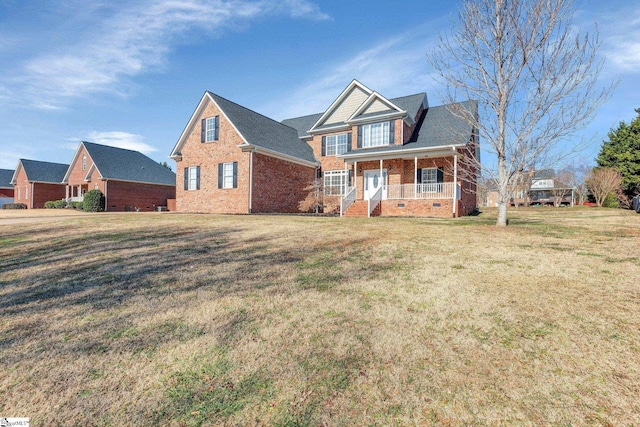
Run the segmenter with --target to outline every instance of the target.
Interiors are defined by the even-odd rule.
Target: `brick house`
[[[105,197],[105,211],[152,211],[158,208],[167,206],[167,200],[175,198],[175,173],[139,152],[135,151],[108,146],[83,141],[79,145],[71,163],[66,169],[60,180],[63,184],[63,192],[62,197],[69,201],[82,201],[86,192],[95,189],[101,190]]]
[[[197,212],[242,214],[264,212],[298,212],[304,208],[317,169],[320,165],[314,157],[311,147],[299,139],[296,130],[210,92],[205,92],[173,150],[170,156],[177,163],[176,208],[178,212]]]
[[[15,170],[0,169],[0,207],[8,203],[13,203],[14,199],[14,189],[11,181]]]
[[[28,209],[43,208],[46,201],[59,200],[65,198],[65,185],[61,182],[69,165],[25,159],[19,159],[18,164],[14,172],[11,182],[14,187],[14,203],[24,203]]]
[[[474,163],[479,151],[476,128],[468,123],[477,120],[477,103],[472,101],[429,108],[425,92],[389,100],[354,79],[324,112],[276,122],[209,92],[201,100],[171,155],[178,163],[178,182],[185,181],[182,190],[178,184],[177,201],[179,211],[201,211],[226,213],[277,212],[309,211],[315,188],[322,187],[324,211],[353,216],[383,215],[388,216],[433,216],[446,217],[466,215],[476,208],[476,191],[477,171]]]

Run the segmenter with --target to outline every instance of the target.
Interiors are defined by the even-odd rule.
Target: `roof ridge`
[[[56,165],[69,166],[69,164],[53,162],[44,161],[40,160],[28,159],[22,158],[18,158],[19,162],[27,161],[28,162],[34,162],[47,164]]]
[[[239,107],[250,112],[267,119],[272,122],[281,126],[284,126],[291,129],[296,130],[289,126],[277,121],[276,120],[249,108],[243,106],[239,104],[229,100],[226,98],[220,95],[214,93],[210,91],[206,91],[211,94]]]
[[[125,148],[117,147],[109,145],[103,144],[99,144],[94,142],[86,141],[81,141],[82,144],[89,144],[107,148],[120,150],[125,151],[131,151],[129,152],[144,154],[139,151]]]

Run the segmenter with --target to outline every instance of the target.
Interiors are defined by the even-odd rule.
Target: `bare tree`
[[[565,170],[569,175],[569,184],[574,190],[578,205],[583,205],[586,199],[588,192],[586,181],[586,179],[589,175],[591,171],[591,168],[585,164],[577,164],[572,163],[565,166]]]
[[[572,24],[573,0],[467,0],[459,10],[452,37],[441,37],[438,51],[428,59],[446,84],[445,100],[452,103],[461,96],[478,101],[479,115],[474,117],[461,111],[457,113],[479,131],[484,150],[496,157],[497,163],[494,169],[477,165],[484,175],[496,181],[499,195],[497,226],[507,225],[507,206],[517,173],[534,165],[549,167],[562,156],[559,145],[587,122],[601,103],[607,98],[608,89],[596,89],[596,80],[602,64],[595,61],[599,41],[597,33],[580,35]]]
[[[595,199],[597,206],[601,207],[608,195],[613,194],[618,195],[621,191],[622,177],[621,173],[611,168],[602,168],[594,168],[586,180],[589,190]]]
[[[570,186],[571,175],[569,171],[563,170],[555,174],[554,185],[551,191],[553,198],[553,202],[555,207],[559,207],[567,196],[571,194],[573,189]]]

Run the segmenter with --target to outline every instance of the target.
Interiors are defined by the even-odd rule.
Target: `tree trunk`
[[[507,226],[507,203],[503,202],[499,202],[498,205],[498,216],[496,224],[498,226]]]

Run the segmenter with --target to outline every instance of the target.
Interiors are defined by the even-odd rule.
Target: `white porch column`
[[[69,187],[67,184],[65,187],[65,193],[66,195],[65,200],[68,199],[69,199]]]
[[[417,156],[415,156],[414,159],[414,199],[418,198],[417,197],[418,190],[417,173],[418,168],[417,167]]]
[[[355,193],[355,197],[356,201],[358,199],[357,194],[358,194],[357,187],[357,161],[354,161],[354,187],[356,187]]]
[[[383,179],[383,161],[384,160],[380,159],[380,181],[383,187],[384,187],[385,183]]]
[[[457,190],[458,186],[457,179],[457,162],[458,158],[457,154],[458,153],[454,154],[454,181],[453,202],[453,217],[456,217],[457,205],[458,201],[457,196]]]

